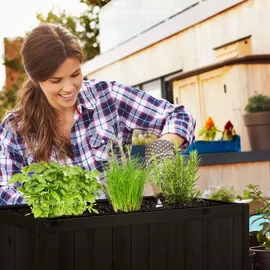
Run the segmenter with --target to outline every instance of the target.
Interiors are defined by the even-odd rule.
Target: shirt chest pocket
[[[112,144],[115,139],[115,135],[114,131],[112,127],[107,128],[99,130],[97,133],[89,135],[87,133],[87,139],[92,151],[94,158],[98,161],[106,161],[107,159],[108,151],[109,153]]]

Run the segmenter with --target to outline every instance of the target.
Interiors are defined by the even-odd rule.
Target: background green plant
[[[205,198],[212,200],[224,201],[228,202],[232,202],[236,199],[237,195],[235,190],[233,186],[227,187],[229,186],[221,185],[222,186],[216,185],[218,186],[212,186],[202,194],[202,197]]]
[[[260,217],[254,220],[253,223],[262,218],[267,221],[262,222],[260,225],[261,227],[262,225],[262,229],[258,231],[257,236],[258,242],[259,240],[260,245],[264,246],[266,249],[270,249],[270,236],[269,238],[270,230],[270,197],[268,196],[264,196],[258,185],[254,184],[249,184],[248,186],[248,190],[245,190],[245,196],[254,199],[252,200],[257,200],[261,202],[262,206],[259,210],[258,208],[258,213],[261,213]]]
[[[196,190],[197,181],[199,177],[198,175],[199,165],[199,160],[197,151],[192,151],[188,157],[183,156],[185,155],[178,154],[171,158],[165,158],[161,163],[156,160],[154,160],[152,173],[151,174],[153,184],[159,189],[166,202],[174,204],[185,204],[200,196],[201,192],[198,190]],[[178,153],[178,150],[176,146],[176,153]]]
[[[245,108],[246,112],[251,113],[259,112],[270,111],[270,97],[262,94],[257,94],[259,95],[255,95],[249,98],[248,103]]]
[[[21,173],[16,174],[11,177],[8,184],[19,182],[22,186],[17,189],[22,192],[25,199],[30,207],[35,218],[41,217],[46,218],[58,217],[66,215],[80,215],[87,210],[97,213],[97,210],[94,208],[95,204],[95,200],[101,187],[97,179],[100,173],[97,171],[87,171],[78,166],[62,166],[54,162],[42,162],[38,163],[34,163],[23,168]]]
[[[109,0],[81,0],[78,2],[85,4],[85,10],[79,17],[71,16],[64,10],[53,7],[46,15],[39,12],[35,15],[40,23],[46,22],[58,24],[62,25],[70,31],[77,37],[81,44],[85,55],[85,61],[89,60],[100,54],[99,31],[99,22],[98,17],[99,9],[111,1]],[[16,92],[20,87],[25,78],[25,72],[24,72],[19,53],[20,48],[18,48],[18,56],[10,60],[5,54],[3,57],[3,65],[10,67],[10,69],[19,73],[18,79],[14,80],[12,86],[8,88],[4,87],[0,93],[0,123],[6,113],[6,111],[14,107],[16,102]],[[25,37],[16,37],[16,39],[22,41]],[[6,76],[12,79],[12,73]]]

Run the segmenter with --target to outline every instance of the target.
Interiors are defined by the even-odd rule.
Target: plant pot
[[[185,154],[189,154],[192,151],[196,150],[199,154],[210,153],[214,153],[233,152],[241,152],[241,140],[240,136],[237,135],[234,140],[224,141],[220,140],[214,141],[205,141],[201,140],[195,141],[189,146],[185,152]]]
[[[77,269],[92,270],[173,270],[177,269],[186,270],[208,270],[225,269],[244,270],[248,269],[248,205],[220,202],[216,202],[211,206],[201,206],[186,208],[179,208],[163,210],[162,207],[139,212],[96,215],[89,216],[48,219],[35,219],[31,216],[25,216],[17,211],[25,212],[29,207],[24,206],[0,207],[0,237],[1,241],[0,256],[1,260],[0,265],[1,270],[11,269],[16,270],[73,270]],[[148,204],[156,199],[150,198],[144,200],[144,204]],[[97,203],[102,210],[101,202]],[[208,200],[201,200],[203,204]]]
[[[269,270],[270,268],[270,250],[266,250],[263,246],[256,246],[254,247],[250,247],[250,251],[255,252],[254,261],[254,270]]]
[[[250,266],[249,270],[254,270],[254,260],[255,252],[251,251],[249,251],[249,260]]]
[[[252,151],[270,150],[270,139],[269,141],[270,135],[270,112],[258,112],[254,113],[248,113],[244,115],[243,116],[244,122],[247,129],[247,131],[251,148]]]

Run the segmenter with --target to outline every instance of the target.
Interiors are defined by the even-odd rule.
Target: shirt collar
[[[95,97],[93,91],[92,86],[87,86],[83,83],[78,95],[77,99],[76,108],[78,114],[82,114],[82,107],[87,108],[85,109],[93,110],[96,106],[97,99]]]

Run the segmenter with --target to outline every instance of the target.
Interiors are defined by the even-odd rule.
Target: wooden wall
[[[208,189],[210,185],[222,185],[222,184],[230,186],[233,185],[237,192],[241,194],[246,187],[249,183],[258,184],[263,191],[266,196],[270,188],[270,161],[265,161],[263,162],[251,162],[234,164],[222,165],[201,166],[199,171],[200,177],[198,181],[198,185],[199,189],[203,190]]]
[[[123,59],[94,72],[88,74],[88,78],[107,79],[113,79],[128,85],[135,85],[174,72],[181,70],[185,72],[203,66],[213,64],[216,60],[216,53],[215,48],[231,42],[251,35],[252,54],[268,54],[270,46],[270,31],[265,30],[270,28],[270,0],[249,0],[196,25],[153,45]]]
[[[179,104],[184,104],[192,113],[195,117],[197,122],[196,131],[196,136],[208,117],[211,116],[215,122],[218,128],[222,130],[226,122],[229,120],[234,124],[236,131],[241,137],[242,151],[250,151],[250,145],[248,140],[246,128],[243,121],[243,116],[247,102],[249,97],[259,93],[270,95],[270,64],[249,64],[245,65],[241,65],[227,66],[214,70],[200,74],[174,82],[173,86],[174,96],[174,103]],[[218,133],[216,139],[221,138],[221,133]]]

